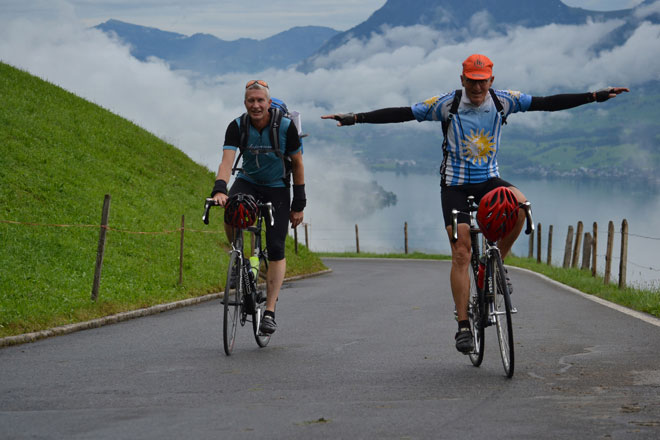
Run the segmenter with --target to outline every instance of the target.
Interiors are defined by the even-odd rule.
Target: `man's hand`
[[[304,212],[302,211],[298,212],[294,211],[290,211],[290,220],[292,228],[295,228],[302,223],[304,216]]]
[[[611,98],[615,97],[619,94],[625,92],[629,92],[629,89],[624,87],[607,87],[594,92],[593,91],[594,95],[595,101],[599,102],[603,102]]]
[[[227,195],[223,193],[217,193],[212,197],[216,204],[217,205],[222,206],[224,207],[228,199]]]
[[[346,114],[340,114],[324,115],[320,117],[323,119],[334,119],[338,121],[337,126],[345,126],[354,125],[356,122],[356,117],[354,113],[348,113]]]

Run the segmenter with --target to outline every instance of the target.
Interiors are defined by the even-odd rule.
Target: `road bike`
[[[501,357],[505,373],[509,379],[513,376],[515,363],[512,315],[518,312],[512,305],[510,292],[507,281],[507,274],[502,261],[501,254],[496,242],[490,241],[482,237],[475,217],[478,207],[473,196],[468,196],[468,212],[461,212],[457,210],[452,210],[452,237],[454,241],[458,240],[458,214],[462,213],[470,215],[470,232],[472,251],[470,266],[470,294],[468,306],[468,317],[474,338],[474,350],[468,354],[473,366],[480,366],[483,360],[485,344],[485,328],[495,324]],[[534,230],[530,202],[525,202],[518,205],[525,210],[527,224],[525,234],[530,235]]]
[[[258,285],[259,275],[267,273],[268,267],[268,260],[267,249],[262,246],[262,223],[267,215],[270,226],[274,224],[272,202],[266,203],[257,203],[258,215],[255,224],[244,229],[234,228],[234,235],[231,245],[230,255],[223,299],[223,342],[224,350],[227,356],[231,355],[234,347],[237,327],[251,321],[255,339],[260,348],[267,346],[270,340],[270,335],[261,333],[259,328],[265,309],[266,295],[263,288]],[[254,252],[252,258],[246,258],[244,254],[244,231],[253,234],[254,240]],[[206,198],[203,219],[205,224],[209,224],[209,211],[212,206],[218,206],[212,198]]]

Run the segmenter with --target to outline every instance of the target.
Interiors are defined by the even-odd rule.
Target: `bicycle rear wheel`
[[[505,277],[504,267],[501,259],[498,254],[492,261],[491,276],[493,277],[492,281],[492,285],[496,292],[493,304],[496,321],[497,333],[504,370],[507,377],[512,378],[514,371],[514,347],[513,332],[511,310],[511,301]]]
[[[223,332],[223,340],[224,350],[227,356],[231,355],[235,341],[236,330],[238,326],[241,313],[242,299],[244,284],[241,275],[241,260],[238,252],[232,252],[230,257],[223,301],[224,307]],[[235,287],[232,290],[232,277],[234,280]]]
[[[484,327],[483,323],[486,311],[483,290],[480,291],[477,287],[477,278],[478,274],[474,271],[474,266],[470,266],[470,297],[468,307],[468,316],[472,332],[474,336],[474,350],[469,355],[471,361],[474,366],[480,366],[483,360],[484,352]]]

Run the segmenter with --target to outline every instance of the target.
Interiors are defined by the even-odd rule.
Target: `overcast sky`
[[[346,30],[364,21],[376,10],[385,5],[385,0],[266,0],[138,0],[0,0],[0,14],[6,18],[19,16],[37,18],[51,17],[54,12],[66,7],[85,26],[94,26],[111,18],[188,35],[196,33],[208,33],[226,40],[232,40],[243,37],[262,39],[296,26],[316,25],[331,27],[338,30]],[[643,0],[563,0],[566,5],[596,10],[609,10],[624,9],[638,4]]]

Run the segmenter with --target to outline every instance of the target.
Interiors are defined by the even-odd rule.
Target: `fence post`
[[[547,260],[547,264],[550,265],[552,264],[552,251],[553,231],[553,225],[549,225],[548,239]]]
[[[604,277],[604,284],[608,284],[610,281],[611,271],[612,255],[614,232],[614,226],[612,221],[609,221],[608,226],[608,235],[606,252],[605,261],[606,261]]]
[[[590,267],[591,260],[592,238],[591,234],[587,231],[584,235],[583,254],[582,259],[581,270],[588,270]]]
[[[592,276],[595,277],[597,273],[597,249],[598,229],[597,222],[593,222],[593,231],[592,254]]]
[[[91,298],[92,301],[96,301],[100,286],[100,281],[102,269],[104,254],[108,221],[111,196],[106,193],[104,200],[102,211],[102,215],[96,261]]]
[[[298,242],[297,227],[295,227],[294,229],[293,227],[294,235],[294,251],[297,256],[298,254]]]
[[[359,241],[359,237],[358,224],[355,224],[355,228],[356,244],[356,253],[360,253]]]
[[[541,263],[542,243],[542,232],[541,223],[539,222],[537,226],[537,263]]]
[[[180,256],[179,273],[179,277],[178,284],[180,285],[182,284],[183,274],[183,267],[184,245],[184,239],[185,219],[185,215],[182,215],[181,220],[181,224],[180,247]]]
[[[573,235],[573,226],[569,224],[568,230],[565,247],[563,264],[563,268],[568,268],[570,265],[570,260],[572,247]]]
[[[309,241],[308,228],[308,224],[306,223],[304,224],[305,236],[305,245],[309,250]]]
[[[580,247],[581,247],[583,227],[582,221],[578,221],[577,228],[575,236],[575,244],[573,252],[572,260],[571,265],[572,268],[576,268],[578,264]]]
[[[619,288],[624,289],[626,284],[627,260],[627,254],[628,232],[628,223],[625,218],[622,222],[622,226],[621,235],[622,233],[621,242],[620,262],[619,275]]]
[[[404,242],[405,254],[408,254],[408,224],[406,221],[404,224]]]

